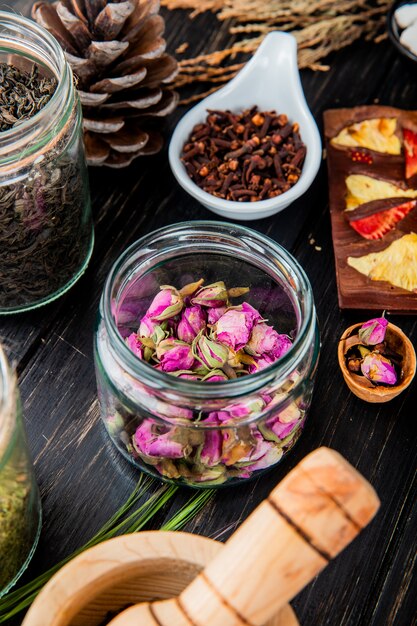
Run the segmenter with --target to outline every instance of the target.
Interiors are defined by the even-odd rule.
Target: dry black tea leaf
[[[33,66],[31,73],[22,71],[15,67],[4,63],[0,63],[0,132],[6,131],[20,123],[32,117],[44,107],[50,99],[55,91],[57,84],[55,78],[40,77],[37,65]]]

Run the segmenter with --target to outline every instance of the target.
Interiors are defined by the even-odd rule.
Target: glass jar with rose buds
[[[107,279],[101,299],[95,343],[95,358],[101,415],[111,439],[122,453],[140,469],[162,479],[198,487],[226,484],[247,479],[277,464],[292,448],[301,434],[310,404],[319,351],[319,338],[311,287],[303,270],[288,252],[270,239],[247,228],[216,222],[189,222],[167,227],[146,236],[131,246],[116,262]]]

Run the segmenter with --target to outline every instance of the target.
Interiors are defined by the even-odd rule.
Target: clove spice
[[[306,147],[300,138],[298,122],[291,123],[286,114],[278,114],[274,111],[259,112],[257,105],[240,113],[234,113],[230,111],[208,110],[208,114],[205,122],[194,127],[190,136],[183,148],[181,159],[190,177],[200,188],[216,197],[239,202],[247,201],[254,202],[279,196],[287,191],[298,182],[306,155]]]

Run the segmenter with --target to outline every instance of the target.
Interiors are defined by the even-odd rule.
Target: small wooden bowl
[[[180,532],[147,531],[118,537],[102,543],[77,556],[54,575],[35,600],[21,626],[98,626],[104,624],[130,605],[145,601],[170,598],[179,595],[223,547],[222,543],[201,536]],[[288,603],[266,626],[298,626],[298,620]]]
[[[392,323],[388,323],[386,334],[386,340],[392,350],[402,355],[403,359],[400,383],[394,386],[389,386],[379,385],[371,388],[369,381],[363,377],[350,372],[347,367],[345,360],[345,341],[358,330],[362,326],[363,322],[351,326],[345,330],[339,342],[338,351],[338,361],[345,381],[349,388],[356,396],[365,401],[371,403],[382,403],[390,401],[397,396],[409,386],[413,379],[416,371],[416,355],[413,345],[407,336],[403,333],[401,329]]]

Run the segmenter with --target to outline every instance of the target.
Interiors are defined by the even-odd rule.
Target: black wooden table
[[[315,182],[303,197],[278,216],[248,224],[288,248],[305,268],[313,288],[323,343],[313,404],[305,433],[293,454],[268,475],[246,485],[219,490],[210,505],[186,530],[225,540],[235,528],[302,457],[322,444],[340,451],[374,485],[382,501],[381,511],[369,528],[311,584],[293,602],[301,624],[311,626],[329,624],[333,626],[410,626],[416,619],[416,573],[413,566],[416,555],[417,510],[414,506],[416,492],[417,384],[387,405],[373,406],[356,399],[346,387],[339,372],[336,355],[337,341],[346,326],[364,319],[362,312],[343,313],[338,309],[328,203],[326,166],[324,162]],[[180,189],[170,172],[166,149],[161,155],[136,161],[129,169],[117,171],[93,169],[90,173],[97,242],[88,271],[71,292],[55,303],[38,311],[0,320],[0,336],[18,370],[28,436],[43,501],[44,525],[40,543],[29,574],[38,574],[86,541],[128,496],[138,475],[108,443],[99,416],[93,362],[92,338],[96,312],[103,283],[114,260],[133,241],[156,228],[179,221],[216,218]],[[308,102],[320,127],[325,108],[377,103],[416,109],[417,97],[417,70],[408,66],[387,41],[377,45],[366,43],[354,45],[330,57],[331,70],[326,73],[302,72],[302,79]],[[195,53],[212,49],[228,41],[228,35],[219,33],[219,24],[210,16],[201,16],[191,23],[181,11],[167,17],[167,37],[171,51],[185,39]],[[392,321],[402,327],[413,341],[417,340],[417,318],[393,316]],[[185,488],[154,522],[154,528],[185,501],[190,493]],[[16,0],[11,6],[28,13],[30,0]],[[170,119],[167,135],[185,111],[180,108]]]

